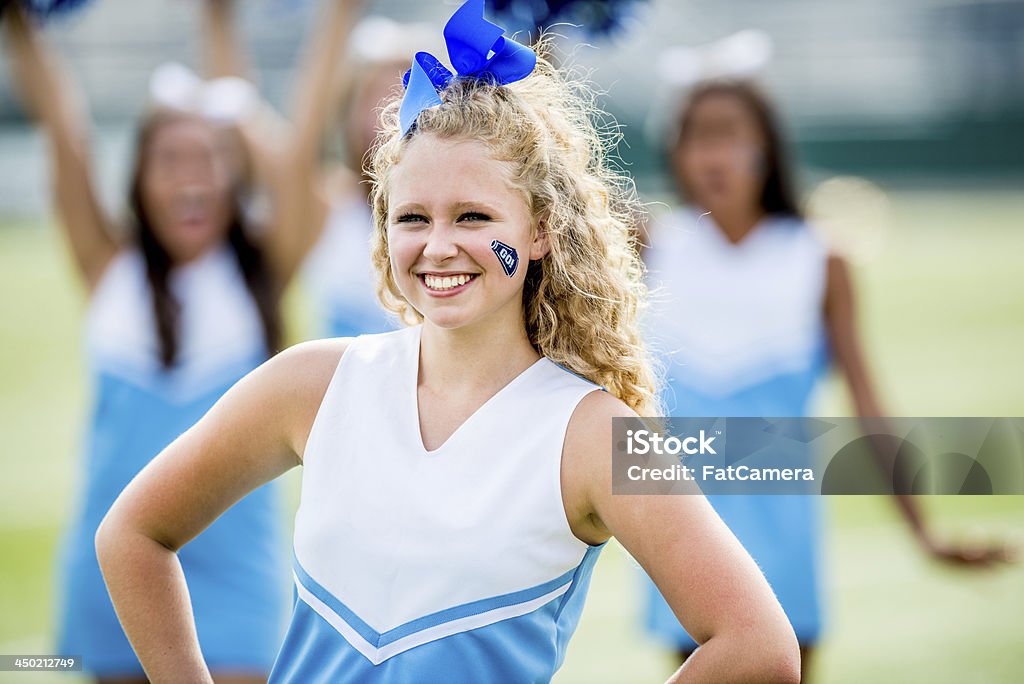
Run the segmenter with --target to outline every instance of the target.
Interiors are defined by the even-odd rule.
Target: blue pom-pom
[[[51,16],[56,15],[68,14],[79,9],[91,0],[20,0],[23,7],[26,11],[41,19],[45,19]]]
[[[610,35],[620,32],[624,26],[624,21],[631,13],[635,6],[647,0],[488,0],[489,7],[499,19],[510,29],[526,30],[534,35],[537,30],[546,29],[559,22],[563,22],[580,25],[585,32],[591,36]]]

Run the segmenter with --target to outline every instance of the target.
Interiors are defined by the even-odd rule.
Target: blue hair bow
[[[450,18],[444,28],[443,33],[449,57],[455,73],[450,72],[437,58],[427,52],[416,52],[411,69],[404,75],[403,81],[406,91],[400,107],[400,122],[403,136],[407,134],[422,111],[443,103],[438,93],[445,88],[455,76],[489,79],[502,86],[525,78],[535,69],[537,56],[531,49],[503,36],[505,30],[483,18],[484,0],[467,0]]]

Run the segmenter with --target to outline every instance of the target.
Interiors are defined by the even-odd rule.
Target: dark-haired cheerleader
[[[128,201],[131,222],[119,232],[98,201],[90,162],[88,122],[69,93],[68,75],[33,27],[33,20],[15,3],[5,9],[3,22],[15,74],[26,104],[50,142],[55,206],[75,263],[89,293],[84,344],[93,383],[89,427],[82,443],[81,487],[73,520],[61,546],[59,652],[82,656],[85,670],[103,681],[144,681],[144,672],[120,626],[97,563],[93,539],[101,519],[122,489],[152,458],[207,411],[230,386],[281,346],[279,295],[295,265],[264,246],[242,207],[248,190],[237,161],[224,143],[227,129],[200,111],[153,106],[140,125]],[[247,495],[228,513],[202,533],[180,554],[203,651],[219,681],[265,681],[282,638],[288,597],[288,579],[277,487],[268,484]]]

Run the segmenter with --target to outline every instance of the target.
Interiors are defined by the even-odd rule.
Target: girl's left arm
[[[831,348],[837,364],[846,379],[857,415],[861,417],[865,434],[876,432],[891,433],[885,426],[886,421],[862,349],[857,321],[853,283],[846,260],[837,255],[829,255],[827,263],[826,288],[824,310]],[[919,543],[936,559],[970,565],[986,565],[999,561],[1012,560],[1012,552],[1002,545],[986,545],[965,546],[946,543],[936,538],[929,528],[914,496],[896,494],[893,498]],[[879,467],[888,474],[899,463],[889,454],[877,453],[876,457]],[[893,475],[908,478],[907,473]]]
[[[625,495],[612,493],[612,417],[636,416],[624,403],[604,392],[594,392],[583,399],[570,422],[563,456],[562,485],[567,516],[576,537],[594,545],[614,536],[650,576],[687,632],[701,645],[669,681],[675,683],[694,681],[800,682],[800,658],[798,642],[789,621],[757,565],[697,489],[685,494]]]
[[[315,414],[345,346],[342,340],[324,340],[295,346],[271,359],[238,382],[194,425],[159,454],[126,486],[102,521],[96,535],[97,556],[116,614],[149,679],[155,682],[212,682],[200,649],[184,576],[176,552],[245,495],[299,464]]]

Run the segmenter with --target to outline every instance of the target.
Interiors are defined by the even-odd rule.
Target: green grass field
[[[891,415],[1024,415],[1024,270],[1024,197],[998,192],[902,193],[894,197],[894,217],[884,250],[878,258],[855,269],[865,345],[882,395]],[[88,395],[81,351],[81,330],[84,298],[59,235],[50,227],[13,222],[0,225],[0,432],[3,446],[3,476],[0,480],[0,653],[49,653],[54,629],[53,567],[61,527],[70,510],[77,473],[76,443],[83,430]],[[829,498],[825,567],[828,633],[814,668],[816,682],[1024,682],[1024,565],[974,572],[930,563],[915,547],[888,500],[866,497]],[[669,656],[646,640],[638,629],[639,583],[633,563],[621,548],[610,544],[599,561],[583,620],[556,682],[662,682],[672,668]],[[1008,538],[1024,546],[1024,497],[944,497],[922,502],[937,527],[953,539]],[[821,387],[819,415],[847,415],[849,411],[841,381],[833,376]],[[0,673],[0,682],[70,681],[61,675]],[[301,330],[306,317],[300,295],[289,298],[293,331]]]

